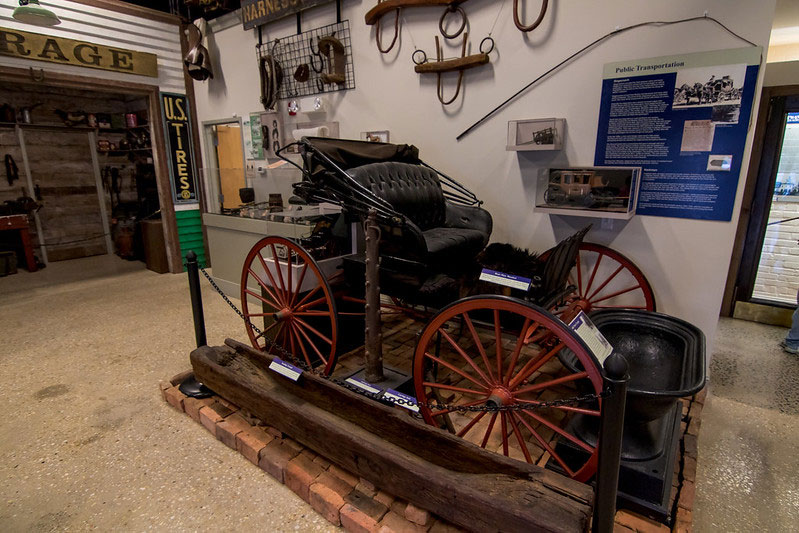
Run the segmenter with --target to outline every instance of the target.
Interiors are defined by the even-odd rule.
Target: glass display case
[[[604,218],[631,218],[635,211],[641,172],[641,167],[573,167],[543,169],[538,179],[536,195],[536,211],[556,214],[586,216]]]
[[[548,118],[544,119],[513,120],[508,122],[507,151],[531,151],[562,150],[565,131],[565,119]]]

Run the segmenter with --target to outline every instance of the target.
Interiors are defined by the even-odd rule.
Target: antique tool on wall
[[[398,39],[400,28],[401,9],[405,7],[446,6],[451,10],[459,9],[459,5],[467,0],[378,0],[377,5],[368,11],[364,18],[367,25],[376,25],[376,30],[375,34],[377,43],[378,50],[382,53],[387,53],[392,50]],[[392,11],[395,11],[394,34],[391,42],[386,49],[382,43],[382,30],[380,24],[382,17]],[[444,16],[441,17],[443,22]]]
[[[273,91],[275,100],[296,100],[321,93],[355,88],[355,79],[351,38],[348,19],[335,23],[315,28],[292,35],[279,38],[279,45],[275,46],[277,39],[268,41],[260,37],[256,47],[260,65],[268,72],[264,80],[265,92]],[[269,66],[274,63],[279,66],[283,75],[281,84],[270,88],[266,82],[272,79],[269,75]]]
[[[7,122],[11,123],[16,122],[16,112],[13,106],[5,103],[0,107],[0,122]]]
[[[213,74],[208,50],[203,44],[203,35],[206,24],[205,19],[200,19],[186,26],[186,31],[188,35],[188,41],[189,51],[185,57],[184,62],[189,76],[198,81],[204,81],[209,78],[213,78]]]
[[[334,83],[341,85],[345,83],[346,79],[346,57],[344,45],[333,35],[319,39],[318,45],[320,54],[327,59],[327,63],[329,66],[330,71],[321,73],[320,78],[323,83]]]
[[[32,105],[19,108],[17,115],[17,119],[19,123],[24,124],[32,124],[32,118],[31,113],[33,109],[42,105],[43,103],[39,102]]]
[[[84,112],[70,112],[57,109],[56,108],[55,112],[62,120],[66,126],[76,126],[86,124],[88,120],[88,115]]]
[[[13,182],[19,179],[19,174],[18,167],[13,158],[10,154],[6,154],[4,158],[6,177],[9,186],[13,185]]]
[[[519,11],[519,6],[520,0],[514,0],[514,8],[513,15],[514,23],[519,30],[525,33],[532,31],[540,25],[547,11],[548,5],[548,0],[543,0],[539,14],[536,20],[531,25],[523,25]]]
[[[304,83],[308,81],[310,77],[310,66],[306,63],[302,63],[296,68],[293,76],[295,80],[301,83]]]
[[[280,40],[275,40],[273,45],[270,50],[270,53],[260,58],[259,65],[261,85],[261,101],[266,110],[274,110],[279,89],[283,78],[283,72],[279,63],[275,60],[274,54]]]
[[[313,42],[313,37],[309,41],[310,52],[309,59],[310,65],[314,72],[321,74],[324,70],[324,59],[317,46],[315,49]],[[315,58],[318,58],[319,62],[319,66],[317,68]]]
[[[444,105],[449,105],[457,99],[461,89],[465,70],[489,63],[489,53],[493,50],[494,44],[492,39],[488,37],[482,41],[480,53],[466,56],[466,50],[468,39],[468,33],[464,33],[461,57],[452,59],[444,59],[439,37],[435,35],[437,61],[428,61],[426,54],[423,50],[416,50],[413,55],[413,60],[416,65],[414,71],[421,74],[428,73],[434,73],[438,76],[437,85],[437,93],[439,101]],[[443,72],[459,72],[455,94],[448,100],[444,100],[441,76]],[[489,46],[486,51],[482,50],[483,46]]]
[[[459,141],[523,93],[543,79],[566,65],[575,58],[580,56],[597,45],[611,38],[634,29],[649,26],[662,27],[700,20],[712,22],[717,25],[736,38],[745,42],[752,46],[758,45],[733,31],[714,18],[706,15],[670,21],[652,21],[640,22],[616,29],[597,38],[570,55],[532,80],[479,119],[455,138]]]

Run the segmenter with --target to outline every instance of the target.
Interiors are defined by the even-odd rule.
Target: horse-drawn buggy
[[[615,307],[655,310],[654,293],[641,271],[624,256],[604,246],[583,242],[587,227],[537,256],[504,244],[489,244],[494,221],[474,192],[423,162],[414,146],[308,137],[296,144],[301,154],[303,179],[293,190],[307,203],[328,202],[341,206],[342,214],[318,224],[318,231],[305,241],[266,236],[247,254],[241,277],[241,302],[249,339],[255,348],[285,357],[326,377],[334,374],[339,357],[364,341],[367,261],[359,225],[369,218],[379,234],[379,281],[382,312],[409,314],[420,324],[410,367],[405,369],[413,377],[409,395],[415,396],[418,413],[429,424],[444,428],[484,448],[531,463],[546,465],[585,482],[596,470],[597,444],[580,431],[598,420],[602,409],[603,369],[589,348],[566,324],[581,312]],[[501,286],[479,278],[486,268],[510,281]]]

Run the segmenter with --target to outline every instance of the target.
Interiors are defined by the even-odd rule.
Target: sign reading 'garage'
[[[44,61],[153,77],[158,77],[157,58],[155,54],[135,51],[63,38],[4,28],[0,28],[0,55],[12,56],[32,60]]]

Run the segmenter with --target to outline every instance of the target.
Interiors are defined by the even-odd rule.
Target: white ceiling
[[[777,0],[775,15],[772,27],[770,45],[782,45],[799,43],[799,0]]]

